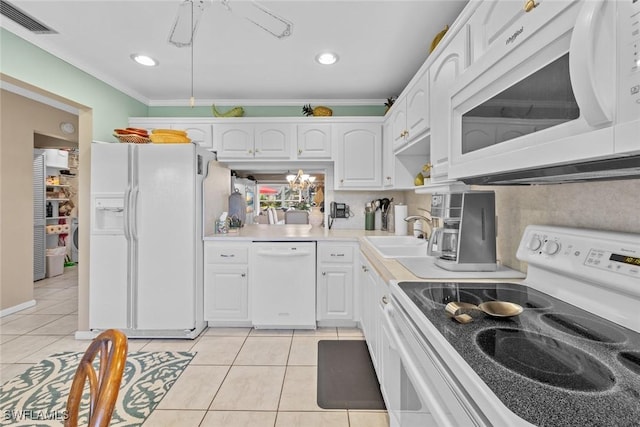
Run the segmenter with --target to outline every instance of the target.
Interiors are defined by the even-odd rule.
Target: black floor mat
[[[318,344],[318,363],[317,404],[324,409],[357,409],[380,410],[386,410],[373,365],[370,358],[365,340],[320,340]]]

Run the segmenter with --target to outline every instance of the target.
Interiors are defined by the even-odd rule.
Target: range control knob
[[[547,240],[543,246],[542,251],[542,252],[548,255],[553,255],[559,252],[560,248],[560,244],[556,241],[548,240],[548,242]]]
[[[542,246],[542,242],[538,235],[533,235],[529,241],[526,246],[529,250],[533,251],[537,251]]]

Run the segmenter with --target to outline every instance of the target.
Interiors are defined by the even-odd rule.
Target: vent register
[[[37,34],[57,34],[58,32],[40,22],[15,6],[8,2],[3,0],[0,0],[0,15],[9,19],[15,22],[30,31]]]

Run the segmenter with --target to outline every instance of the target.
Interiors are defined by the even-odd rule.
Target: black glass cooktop
[[[524,285],[505,283],[400,282],[398,286],[402,292],[437,329],[506,406],[519,416],[536,425],[600,425],[604,422],[609,425],[626,425],[630,419],[640,420],[640,334]],[[522,314],[511,317],[493,317],[478,310],[467,311],[475,320],[465,325],[446,315],[445,306],[450,302],[464,302],[478,305],[483,302],[496,300],[516,303],[523,307]],[[572,415],[571,423],[567,424],[567,409]]]

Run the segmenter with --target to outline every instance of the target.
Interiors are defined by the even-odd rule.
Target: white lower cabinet
[[[380,369],[379,356],[380,348],[379,343],[381,323],[381,318],[378,312],[377,294],[378,282],[381,280],[376,271],[366,257],[360,253],[360,268],[359,293],[361,312],[361,325],[370,354],[374,366],[379,379],[381,378]]]
[[[318,322],[321,326],[355,326],[354,311],[354,255],[358,248],[357,244],[352,244],[329,242],[318,242],[317,293],[317,309],[316,313]]]
[[[249,270],[248,259],[249,243],[205,242],[204,287],[204,320],[209,322],[209,326],[251,326],[251,321],[249,306],[249,282],[248,278]]]

